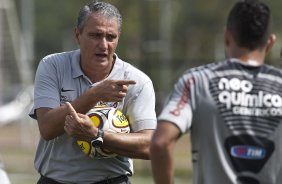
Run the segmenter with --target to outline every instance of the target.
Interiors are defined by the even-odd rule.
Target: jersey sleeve
[[[155,94],[152,82],[146,82],[143,86],[135,95],[131,101],[128,105],[127,109],[127,114],[130,114],[129,119],[131,125],[131,129],[135,132],[140,130],[149,129],[155,129],[156,127],[156,123],[155,102]]]
[[[192,77],[188,77],[182,76],[177,82],[174,86],[174,88],[165,104],[163,109],[160,114],[158,118],[159,121],[162,120],[170,122],[176,125],[180,130],[183,133],[187,132],[190,128],[192,123],[192,119],[191,100],[191,86],[193,83],[193,79]]]
[[[56,66],[52,64],[52,62],[45,58],[41,60],[41,61],[36,72],[34,90],[34,104],[32,109],[30,113],[29,112],[30,117],[36,119],[36,112],[35,114],[36,109],[43,107],[52,108],[54,108],[60,106],[60,94],[58,81],[58,77],[56,73]]]

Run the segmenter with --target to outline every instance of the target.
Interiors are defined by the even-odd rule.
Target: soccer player
[[[153,132],[156,126],[155,95],[152,82],[147,75],[135,67],[119,58],[115,52],[121,32],[122,18],[117,8],[107,2],[92,2],[81,8],[77,20],[77,25],[75,31],[75,37],[80,49],[72,51],[48,55],[40,61],[35,78],[34,105],[29,115],[37,120],[41,137],[37,149],[35,160],[35,167],[40,175],[38,184],[86,184],[101,183],[126,184],[130,183],[128,176],[132,176],[133,172],[132,158],[143,159],[149,159],[149,146]],[[127,118],[130,124],[130,133],[122,134],[99,131],[87,118],[83,118],[87,112],[95,106],[102,106],[113,107],[121,111]],[[99,146],[119,155],[112,158],[90,158],[82,152],[77,144],[77,139],[95,143],[93,149]],[[96,141],[100,141],[98,145]]]
[[[271,11],[267,5],[256,0],[242,0],[235,3],[229,14],[224,34],[224,40],[226,56],[226,60],[213,63],[189,69],[180,77],[171,94],[158,119],[157,128],[153,136],[150,148],[153,174],[156,184],[172,184],[174,179],[174,165],[173,150],[178,139],[185,133],[191,132],[193,175],[193,184],[282,184],[282,129],[281,125],[282,115],[282,73],[281,69],[265,64],[265,57],[275,42],[275,36],[272,32]]]

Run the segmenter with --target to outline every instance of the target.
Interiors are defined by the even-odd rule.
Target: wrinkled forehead
[[[100,30],[98,29],[105,30],[111,30],[111,32],[117,32],[118,35],[119,31],[119,27],[117,19],[114,17],[110,17],[102,15],[96,14],[91,14],[87,19],[84,26],[84,29],[91,30]]]
[[[110,25],[116,27],[117,27],[118,32],[122,31],[121,30],[121,26],[118,17],[115,16],[111,14],[106,13],[108,12],[98,11],[100,12],[95,12],[88,14],[88,15],[85,20],[83,27],[84,27],[84,29],[87,24],[95,22],[95,25],[99,24],[99,25],[103,24],[106,25]]]

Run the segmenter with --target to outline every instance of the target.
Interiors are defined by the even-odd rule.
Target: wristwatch
[[[104,131],[100,129],[98,129],[98,133],[96,137],[91,140],[91,143],[92,147],[97,148],[97,147],[101,147],[103,144]]]

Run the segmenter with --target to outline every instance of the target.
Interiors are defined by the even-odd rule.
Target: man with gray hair
[[[35,167],[41,176],[37,184],[88,184],[101,183],[125,184],[130,183],[127,176],[132,176],[133,172],[132,158],[141,159],[149,159],[149,146],[152,134],[156,126],[155,95],[151,79],[144,73],[135,67],[119,58],[115,52],[121,32],[122,18],[117,8],[108,3],[100,2],[92,2],[81,8],[78,17],[75,32],[75,37],[80,49],[72,51],[48,55],[41,60],[36,73],[34,95],[34,105],[30,113],[31,117],[37,120],[41,137],[38,146],[35,158]],[[120,111],[127,117],[130,127],[130,133],[115,133],[99,129],[93,125],[90,118],[86,114],[95,106],[113,107]],[[106,149],[118,155],[110,158],[97,158],[95,154],[90,157],[83,153],[77,143],[78,139],[88,142],[93,150],[97,148]]]

